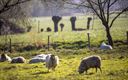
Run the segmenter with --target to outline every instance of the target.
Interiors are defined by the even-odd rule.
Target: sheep
[[[11,59],[7,54],[1,54],[0,58],[0,62],[9,61],[10,63]]]
[[[48,68],[48,73],[50,69],[55,70],[56,67],[59,63],[59,57],[52,54],[48,54],[46,58],[46,68]]]
[[[102,43],[100,47],[100,49],[109,50],[113,49],[112,48],[112,46],[110,45],[108,45],[103,42]]]
[[[32,58],[29,62],[29,64],[42,62],[44,62],[46,61],[42,58]]]
[[[96,68],[96,72],[97,72],[97,68],[99,68],[102,73],[101,66],[101,60],[100,56],[92,55],[94,56],[88,56],[90,57],[83,58],[78,69],[79,74],[84,73],[85,70],[87,74],[87,70],[91,68]]]
[[[29,64],[42,62],[45,62],[46,58],[47,55],[43,54],[39,54],[41,55],[38,55],[33,58],[29,61]]]
[[[12,58],[11,64],[12,63],[25,63],[26,61],[24,57],[20,56],[18,57],[16,57]]]

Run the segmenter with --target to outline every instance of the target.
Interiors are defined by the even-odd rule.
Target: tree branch
[[[103,5],[102,7],[103,2],[100,1],[102,0],[98,0],[98,5],[101,17],[102,21],[105,22],[106,22],[105,11],[104,13]]]
[[[91,0],[87,0],[87,1],[89,4],[91,8],[98,17],[102,20],[101,16],[99,14],[97,10],[96,12],[96,10],[90,1]]]
[[[110,12],[110,0],[108,0],[107,4],[108,2],[107,7],[107,24],[109,24],[109,20]]]
[[[110,7],[118,1],[119,0],[115,0],[108,6]]]
[[[121,11],[121,12],[116,15],[118,16],[115,16],[115,17],[112,21],[110,25],[110,29],[111,28],[114,22],[123,12],[128,11],[128,7],[126,7],[126,8]]]

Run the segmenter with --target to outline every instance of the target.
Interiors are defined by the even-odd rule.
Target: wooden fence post
[[[9,52],[12,53],[12,42],[10,37],[9,42]]]
[[[38,21],[38,33],[40,33],[40,21]]]
[[[90,49],[90,33],[87,33],[88,37],[88,46]]]
[[[94,27],[94,25],[95,15],[93,13],[92,24],[92,31]]]
[[[127,40],[127,45],[128,43],[128,31],[126,32]]]
[[[48,50],[49,52],[50,44],[50,35],[48,35]]]

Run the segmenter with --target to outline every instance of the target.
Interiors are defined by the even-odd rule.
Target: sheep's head
[[[82,61],[80,64],[79,68],[78,69],[79,74],[85,73],[84,72],[86,69],[85,63]]]
[[[55,60],[55,55],[51,55],[51,60]]]
[[[7,55],[3,53],[1,56],[1,58],[6,58]]]
[[[79,69],[78,71],[80,75],[81,74],[84,73],[84,69],[80,68]]]

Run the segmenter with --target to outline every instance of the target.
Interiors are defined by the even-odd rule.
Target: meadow
[[[65,31],[61,32],[59,27],[59,32],[55,33],[53,31],[53,23],[50,17],[44,17],[42,18],[36,18],[32,19],[31,26],[32,24],[32,29],[30,32],[22,34],[10,35],[7,37],[12,39],[12,44],[19,43],[23,43],[23,45],[13,46],[11,47],[14,49],[13,53],[9,54],[8,55],[12,57],[18,56],[22,56],[26,58],[27,59],[27,63],[23,64],[12,64],[8,62],[1,62],[0,65],[0,80],[127,80],[128,76],[128,46],[126,43],[126,31],[128,31],[128,18],[118,18],[111,29],[111,33],[114,41],[114,46],[112,50],[100,50],[99,47],[102,41],[108,42],[106,40],[106,36],[104,28],[98,19],[94,19],[93,29],[88,30],[82,31],[71,31],[71,27],[69,17],[63,17],[63,19],[58,23],[64,23],[65,25],[64,30]],[[45,63],[29,64],[28,63],[29,60],[34,56],[42,53],[44,54],[51,53],[59,56],[60,60],[60,64],[57,67],[55,71],[46,72],[48,71],[45,67]],[[81,59],[91,55],[97,55],[101,56],[102,60],[102,65],[101,67],[103,72],[102,73],[98,70],[97,74],[94,69],[90,69],[87,74],[81,74],[81,75],[77,72]],[[28,45],[42,44],[47,46],[47,40],[49,34],[50,36],[50,42],[51,44],[49,52],[46,47],[39,49],[34,48],[34,49],[27,51],[26,50],[18,51],[17,48],[22,48]],[[87,22],[87,16],[79,16],[77,17],[76,26],[78,28],[86,28]],[[91,49],[88,48],[88,42],[87,35],[88,31],[90,33],[91,41]],[[4,45],[5,41],[5,36],[0,36],[0,46]],[[45,32],[42,32],[38,33],[38,21],[40,21],[39,28],[43,28]],[[46,32],[46,27],[50,27],[52,28],[52,32]]]

